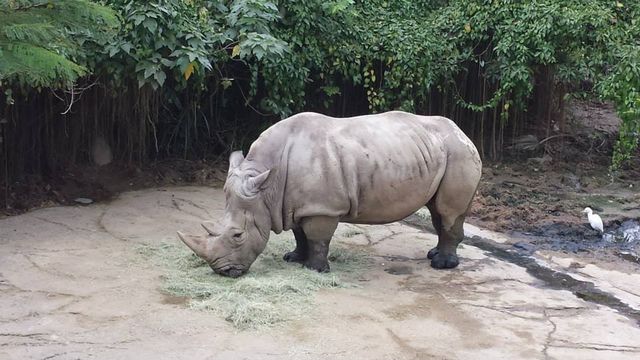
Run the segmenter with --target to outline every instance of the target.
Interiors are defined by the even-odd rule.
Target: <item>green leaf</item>
[[[163,85],[166,79],[166,75],[165,72],[160,70],[161,71],[157,71],[154,76],[155,80],[157,81],[160,86],[164,86]]]
[[[156,70],[154,66],[152,66],[146,65],[144,69],[144,79],[147,79],[153,75],[154,75]]]
[[[162,58],[160,61],[163,65],[171,68],[172,67],[176,64],[176,62],[172,60],[166,58]]]
[[[121,47],[123,51],[124,51],[128,54],[130,54],[130,51],[133,46],[131,43],[127,42],[125,43],[123,43]]]
[[[143,25],[144,27],[152,33],[155,33],[156,29],[157,29],[158,25],[155,19],[147,18],[149,19],[144,20]]]

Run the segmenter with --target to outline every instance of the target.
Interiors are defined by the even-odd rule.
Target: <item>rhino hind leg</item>
[[[457,254],[457,247],[464,237],[463,226],[465,215],[460,215],[455,220],[452,226],[448,229],[442,226],[442,221],[439,228],[438,235],[439,240],[437,246],[432,249],[428,252],[427,256],[431,261],[431,267],[438,269],[446,269],[458,267],[459,261]]]
[[[458,245],[463,239],[464,235],[463,231],[464,215],[458,217],[451,228],[452,229],[446,230],[443,228],[442,217],[435,207],[434,203],[430,202],[427,206],[431,213],[431,220],[439,240],[437,246],[429,250],[427,254],[428,259],[432,260],[431,266],[438,269],[447,268],[452,268],[457,266],[459,261],[455,253]],[[440,247],[449,249],[453,248],[453,254],[450,253],[443,256],[439,255],[440,251]]]
[[[439,213],[436,211],[434,201],[432,201],[427,204],[427,206],[430,211],[432,224],[437,234],[439,239],[440,239],[442,232],[442,219]],[[439,251],[437,246],[428,251],[427,258],[432,259],[437,255]]]
[[[480,179],[480,168],[470,167],[468,162],[455,162],[447,167],[445,174],[436,193],[427,205],[431,213],[432,221],[438,236],[437,246],[429,251],[427,256],[431,261],[431,267],[438,269],[455,268],[459,263],[457,252],[458,245],[464,238],[463,224]]]
[[[307,260],[308,256],[308,240],[302,228],[294,228],[293,231],[296,243],[296,248],[292,251],[284,254],[283,259],[288,262],[294,262],[303,264]]]
[[[330,268],[328,258],[329,245],[338,223],[338,219],[333,217],[321,216],[315,216],[306,218],[302,220],[302,228],[307,239],[308,250],[306,259],[303,264],[307,268],[313,269],[319,272],[329,272]]]

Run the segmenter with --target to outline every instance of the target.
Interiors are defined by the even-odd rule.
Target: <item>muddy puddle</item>
[[[516,237],[521,237],[522,241],[516,242],[514,246],[523,250],[533,251],[538,250],[547,250],[578,254],[583,253],[592,253],[612,255],[633,263],[640,264],[640,219],[624,219],[608,222],[605,226],[604,235],[593,229],[587,224],[573,224],[557,223],[540,226],[536,231],[527,233],[515,233]]]

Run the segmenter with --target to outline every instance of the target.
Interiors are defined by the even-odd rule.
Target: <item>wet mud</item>
[[[523,240],[513,245],[530,251],[541,250],[550,250],[576,254],[583,253],[594,253],[601,257],[611,255],[632,263],[640,264],[640,219],[621,219],[606,223],[604,235],[594,230],[587,224],[555,223],[541,226],[534,232],[513,233]]]

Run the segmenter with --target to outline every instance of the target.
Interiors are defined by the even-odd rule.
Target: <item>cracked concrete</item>
[[[159,291],[163,269],[148,262],[136,253],[136,245],[175,240],[176,229],[197,231],[199,222],[217,217],[224,209],[224,195],[218,189],[195,187],[144,190],[124,194],[111,203],[79,207],[48,208],[0,221],[0,359],[246,359],[460,359],[483,358],[530,359],[635,359],[640,357],[640,328],[637,322],[610,308],[577,298],[571,291],[549,288],[520,266],[494,257],[477,247],[462,244],[460,267],[449,271],[434,271],[425,259],[426,251],[436,243],[435,236],[398,223],[378,226],[341,225],[334,240],[372,251],[372,267],[362,275],[359,288],[326,290],[317,293],[314,310],[305,317],[271,329],[239,331],[211,313],[195,311]],[[639,275],[601,269],[592,264],[575,265],[574,259],[543,254],[537,261],[559,272],[593,283],[635,309],[640,305]]]

